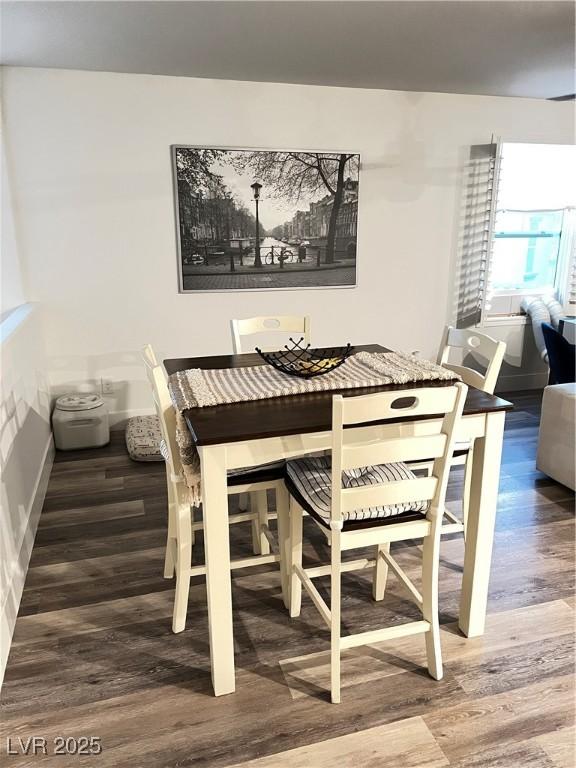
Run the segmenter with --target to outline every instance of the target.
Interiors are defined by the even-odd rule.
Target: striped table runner
[[[177,415],[177,440],[180,450],[186,484],[190,492],[190,504],[199,505],[201,498],[200,462],[196,448],[182,413],[188,409],[317,392],[381,386],[388,384],[406,384],[425,381],[454,380],[461,378],[456,374],[436,364],[405,353],[395,352],[380,353],[360,352],[349,358],[334,371],[311,379],[303,379],[279,372],[268,364],[243,368],[213,370],[203,369],[192,369],[175,373],[169,377],[169,388]]]
[[[436,364],[407,354],[396,352],[381,353],[359,352],[349,358],[334,371],[309,379],[304,379],[284,374],[267,364],[243,368],[213,370],[203,369],[192,369],[172,374],[169,379],[170,390],[176,409],[182,411],[190,408],[211,406],[317,392],[379,386],[389,384],[405,384],[430,380],[453,380],[458,378],[456,374]]]

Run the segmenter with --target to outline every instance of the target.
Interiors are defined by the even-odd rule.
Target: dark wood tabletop
[[[197,445],[209,445],[289,435],[327,431],[331,429],[332,409],[332,395],[339,393],[349,397],[383,391],[404,389],[409,385],[384,385],[378,387],[338,390],[272,398],[263,400],[189,409],[183,413]],[[264,364],[257,353],[168,359],[163,362],[168,374],[193,368],[214,369],[245,367]],[[490,395],[470,387],[464,409],[464,415],[513,410],[513,404],[499,397]],[[354,346],[352,351],[385,352],[392,351],[378,344]],[[411,388],[426,386],[445,386],[451,383],[446,381],[428,382],[409,384]],[[397,421],[407,421],[406,416]]]

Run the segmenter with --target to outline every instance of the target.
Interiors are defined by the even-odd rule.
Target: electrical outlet
[[[101,379],[101,391],[103,395],[114,395],[114,381],[107,379]]]

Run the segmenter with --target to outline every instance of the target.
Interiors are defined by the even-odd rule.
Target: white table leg
[[[482,635],[484,631],[496,510],[498,495],[501,455],[505,416],[503,412],[486,413],[485,435],[475,440],[471,474],[469,509],[467,523],[463,579],[459,615],[459,627],[466,636],[470,637]]]
[[[206,576],[212,680],[215,695],[218,696],[234,692],[235,688],[233,628],[231,588],[230,553],[225,448],[219,445],[202,447],[200,451],[202,478],[202,490]]]

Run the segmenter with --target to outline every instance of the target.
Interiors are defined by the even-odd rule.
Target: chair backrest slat
[[[423,477],[414,479],[402,480],[373,485],[342,489],[341,494],[341,511],[345,512],[378,506],[425,501],[430,501],[434,498],[438,485],[438,477]]]
[[[444,332],[437,359],[438,364],[459,374],[465,383],[490,394],[494,392],[506,349],[506,344],[474,330],[464,329],[457,329],[447,325]],[[484,374],[466,366],[453,364],[448,362],[451,349],[459,349],[465,352],[479,354],[486,362],[486,369]]]
[[[442,415],[453,408],[456,396],[455,388],[448,386],[417,388],[402,390],[388,391],[371,395],[343,398],[342,407],[342,415],[345,425],[368,423],[374,420],[374,414],[378,414],[377,419],[382,420],[407,417],[420,417]]]
[[[303,337],[305,345],[310,343],[310,317],[290,316],[261,316],[244,319],[232,319],[231,324],[234,354],[239,354],[244,352],[253,351],[253,347],[249,348],[245,337],[261,334],[279,333],[288,334],[298,334],[298,339]],[[264,351],[274,351],[279,347],[266,348],[262,347]]]
[[[398,462],[421,461],[424,456],[431,460],[442,456],[446,447],[447,436],[443,434],[415,436],[409,441],[404,437],[398,437],[383,441],[377,441],[368,444],[343,446],[342,469],[344,470],[367,466],[371,464],[378,464]]]
[[[357,397],[345,397],[338,395],[333,398],[332,449],[332,521],[340,525],[343,513],[365,508],[423,501],[429,503],[430,514],[444,505],[450,462],[453,450],[455,430],[466,400],[467,386],[459,382],[451,386],[426,387],[392,391]],[[347,483],[347,487],[342,487],[342,471],[364,467],[408,461],[420,462],[434,460],[431,476],[390,480],[382,473],[382,481],[372,485],[356,486],[353,478]],[[366,441],[362,440],[362,427],[354,427],[354,444],[344,444],[345,427],[401,419],[426,419],[432,426],[431,431],[424,435],[414,434],[413,421],[406,422],[406,433],[377,440],[369,437],[370,431],[366,430]]]
[[[486,383],[486,376],[475,370],[461,365],[446,363],[442,366],[460,375],[462,379],[468,386],[472,386],[482,391],[485,391]]]

